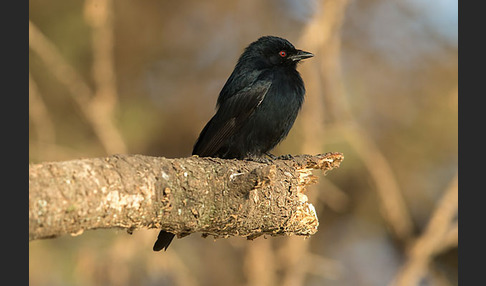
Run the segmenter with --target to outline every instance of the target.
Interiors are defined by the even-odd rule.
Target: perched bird
[[[304,100],[305,89],[303,81],[296,67],[301,60],[312,57],[312,53],[296,49],[288,40],[273,36],[264,36],[249,45],[240,57],[232,73],[223,87],[217,100],[217,110],[215,114],[202,130],[194,146],[192,154],[202,157],[215,157],[227,159],[247,159],[259,161],[265,161],[264,156],[275,157],[268,153],[287,136],[295,120]],[[161,230],[153,248],[155,252],[169,246],[175,234]]]

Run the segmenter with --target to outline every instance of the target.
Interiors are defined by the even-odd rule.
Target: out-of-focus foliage
[[[29,242],[29,280],[32,285],[255,285],[257,280],[264,285],[383,285],[390,283],[407,261],[407,250],[414,239],[401,240],[394,235],[379,194],[380,177],[373,174],[362,153],[375,151],[356,147],[362,139],[376,147],[391,171],[410,216],[414,238],[422,237],[434,212],[457,172],[457,108],[458,86],[457,1],[405,1],[362,0],[348,2],[340,31],[338,62],[342,92],[322,94],[307,94],[308,98],[323,97],[322,118],[311,121],[302,114],[314,108],[306,104],[288,138],[274,150],[274,154],[307,153],[301,138],[313,138],[305,125],[315,124],[323,133],[315,138],[321,153],[333,151],[344,152],[345,159],[340,168],[319,179],[319,184],[308,193],[320,219],[319,232],[305,241],[300,237],[273,237],[251,241],[239,238],[213,240],[195,235],[175,240],[166,253],[154,253],[151,248],[159,231],[137,231],[132,235],[116,230],[90,231],[79,236]],[[110,7],[113,32],[112,65],[116,78],[103,83],[116,89],[114,109],[106,108],[102,115],[112,120],[114,131],[120,133],[125,149],[107,149],[95,127],[97,118],[86,116],[86,107],[76,102],[76,94],[57,77],[53,67],[31,46],[29,57],[30,90],[29,123],[30,162],[65,160],[110,155],[109,151],[170,157],[189,156],[200,130],[213,114],[217,96],[245,46],[264,34],[286,37],[299,48],[313,52],[317,55],[300,66],[307,87],[327,83],[309,75],[325,69],[323,50],[313,51],[302,37],[313,20],[323,15],[322,4],[341,1],[296,0],[246,1],[151,1],[113,1]],[[103,92],[93,65],[102,59],[94,48],[97,40],[93,36],[93,19],[102,9],[101,1],[30,0],[29,19],[94,93]],[[453,243],[431,259],[423,285],[457,285],[457,245]],[[335,105],[346,106],[352,117],[331,116]],[[297,257],[297,275],[291,272],[292,257]],[[348,135],[358,129],[364,137]],[[292,284],[289,276],[303,278]],[[323,37],[317,29],[311,37]],[[294,248],[301,243],[306,248]]]

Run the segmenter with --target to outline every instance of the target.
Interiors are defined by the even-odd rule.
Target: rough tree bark
[[[277,160],[267,164],[247,161],[192,157],[175,159],[137,155],[116,155],[108,157],[36,164],[29,164],[29,240],[49,238],[67,234],[76,235],[86,230],[102,228],[126,228],[129,232],[142,228],[157,228],[172,232],[181,237],[196,232],[216,237],[243,236],[253,239],[263,234],[278,235],[312,235],[317,231],[318,221],[314,208],[304,193],[306,186],[316,181],[316,177],[311,174],[311,169],[319,169],[325,172],[338,167],[343,159],[342,153],[327,153],[314,156],[301,155],[289,160]]]

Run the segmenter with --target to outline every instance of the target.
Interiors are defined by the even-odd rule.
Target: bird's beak
[[[310,58],[314,56],[312,53],[300,50],[297,50],[297,53],[291,56],[290,57],[291,60],[295,61],[299,61],[303,59]]]

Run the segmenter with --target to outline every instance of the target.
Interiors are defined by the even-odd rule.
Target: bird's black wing
[[[251,84],[232,95],[227,97],[219,103],[217,112],[204,128],[201,132],[193,150],[193,155],[198,155],[202,157],[207,156],[213,156],[231,136],[235,134],[254,112],[264,99],[272,83],[272,78],[268,76],[264,78],[260,77]]]

